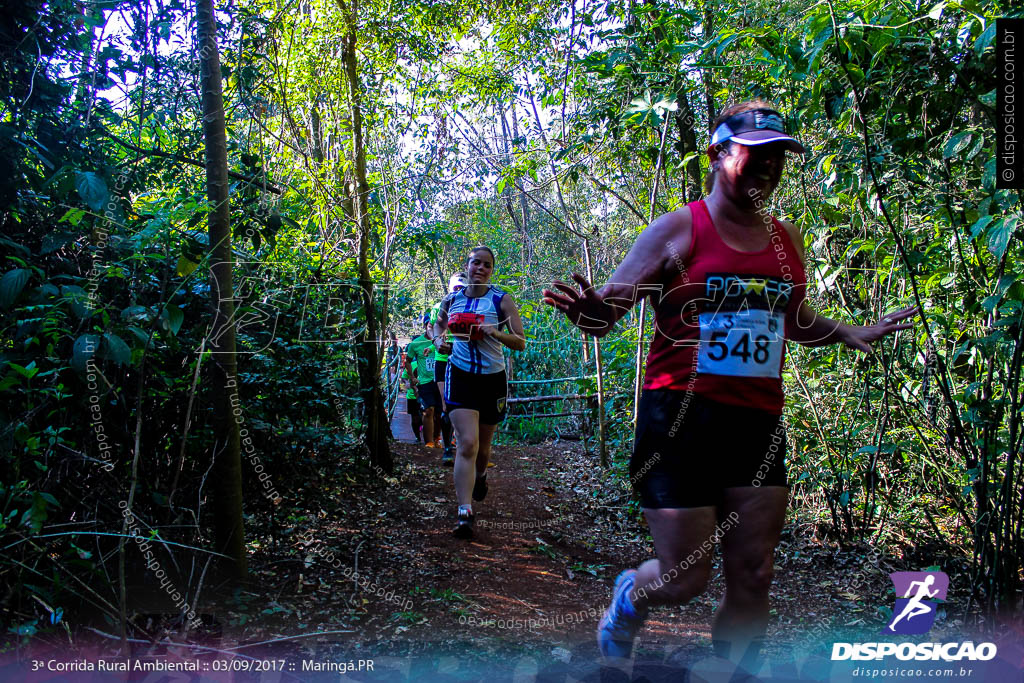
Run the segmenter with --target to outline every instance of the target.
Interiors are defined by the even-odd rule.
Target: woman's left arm
[[[795,309],[787,314],[785,328],[786,338],[806,346],[811,347],[842,343],[848,347],[867,353],[872,353],[871,344],[884,336],[902,330],[913,328],[913,322],[903,323],[899,322],[918,314],[918,307],[909,307],[883,316],[879,322],[865,326],[850,325],[825,317],[813,309],[801,295],[799,304]],[[798,254],[802,266],[804,262],[803,240],[798,228],[790,223],[781,220]]]
[[[917,307],[909,307],[885,315],[875,324],[863,326],[851,325],[830,319],[813,310],[803,299],[795,314],[787,317],[786,338],[809,347],[841,343],[848,347],[868,353],[872,352],[871,344],[881,338],[895,332],[914,328],[913,322],[901,323],[899,321],[916,315],[918,311]]]
[[[525,349],[526,341],[524,328],[517,307],[509,295],[502,297],[500,310],[503,315],[505,325],[509,328],[510,332],[502,332],[497,327],[489,325],[482,326],[482,331],[496,339],[505,346],[513,350],[520,351]]]

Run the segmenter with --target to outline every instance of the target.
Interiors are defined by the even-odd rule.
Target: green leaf
[[[721,55],[738,39],[743,35],[739,33],[734,33],[721,41],[715,51],[715,56],[716,60],[721,59]]]
[[[942,1],[933,6],[929,12],[928,17],[934,20],[940,19],[944,9],[947,3],[946,0],[942,0]]]
[[[988,25],[975,41],[974,49],[976,56],[981,56],[984,51],[989,46],[996,35],[996,22],[993,20],[989,20]]]
[[[79,208],[71,208],[66,212],[58,222],[59,223],[67,222],[76,227],[85,215],[85,211]]]
[[[175,305],[169,304],[164,307],[161,313],[161,323],[163,328],[172,334],[176,335],[182,325],[184,318],[183,312]]]
[[[88,171],[76,173],[75,186],[81,199],[93,210],[98,211],[102,210],[109,196],[109,192],[106,183],[100,176],[93,172]]]
[[[279,231],[282,225],[282,217],[277,213],[272,213],[267,219],[266,226],[271,235]]]
[[[984,230],[993,219],[994,217],[989,214],[978,219],[971,227],[971,240],[976,239]]]
[[[33,495],[32,506],[23,514],[21,524],[28,527],[35,533],[39,533],[48,516],[47,509],[47,501],[40,492]]]
[[[989,231],[989,235],[988,248],[997,258],[1001,259],[1007,248],[1010,240],[1016,228],[1019,218],[1017,215],[1011,215],[997,221]]]
[[[27,379],[31,379],[39,372],[40,368],[36,367],[35,362],[33,361],[28,364],[29,365],[24,367],[14,363],[8,363],[9,367],[17,373]]]
[[[148,332],[136,326],[129,326],[128,329],[140,342],[140,343],[147,346],[150,340],[150,336]]]
[[[152,312],[148,307],[140,305],[133,305],[122,310],[121,317],[126,320],[133,321],[149,321],[152,317]]]
[[[74,236],[67,233],[56,231],[50,231],[43,235],[42,242],[40,250],[40,254],[45,255],[55,252],[69,244],[74,240]]]
[[[73,346],[72,366],[79,374],[83,376],[87,374],[89,361],[94,358],[101,344],[101,339],[98,335],[92,334],[83,334],[77,338]]]
[[[0,308],[5,309],[9,308],[16,300],[23,290],[29,279],[31,272],[27,269],[19,268],[7,272],[0,280]]]
[[[182,255],[178,259],[176,266],[176,271],[179,276],[186,277],[196,270],[199,264]]]
[[[105,356],[119,365],[128,365],[131,361],[131,349],[121,338],[112,333],[106,333],[103,335]]]
[[[964,149],[970,144],[972,137],[972,132],[962,132],[953,136],[945,145],[943,155],[944,159],[949,159]]]
[[[90,314],[91,304],[88,293],[83,289],[76,285],[62,285],[60,291],[62,298],[66,299],[70,305],[74,313],[80,318],[86,318]]]

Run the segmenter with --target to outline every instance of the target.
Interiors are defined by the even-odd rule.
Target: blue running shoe
[[[637,615],[628,597],[634,586],[636,570],[630,569],[620,573],[615,582],[613,598],[598,626],[597,635],[598,647],[604,657],[630,658],[632,652],[634,636],[643,624],[646,612]]]

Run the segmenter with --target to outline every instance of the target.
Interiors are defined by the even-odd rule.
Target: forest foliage
[[[771,211],[797,224],[804,234],[814,307],[835,319],[863,323],[910,304],[923,309],[916,328],[882,345],[872,359],[840,347],[791,348],[786,370],[793,514],[839,542],[862,541],[944,557],[986,611],[1019,608],[1024,550],[1021,369],[1024,352],[1021,193],[995,189],[994,19],[1012,11],[997,2],[882,0],[506,3],[351,0],[233,0],[217,7],[219,58],[224,91],[238,368],[234,420],[242,434],[242,494],[246,515],[288,515],[289,487],[300,478],[376,475],[391,462],[367,431],[382,404],[372,393],[384,331],[412,334],[414,317],[433,305],[470,246],[487,243],[498,254],[494,281],[514,294],[526,324],[529,345],[514,360],[517,380],[590,375],[600,367],[611,468],[626,478],[638,348],[651,333],[635,310],[597,347],[539,304],[540,288],[576,270],[604,283],[650,218],[700,197],[710,119],[728,103],[760,96],[776,104],[809,152],[791,159]],[[123,500],[159,541],[182,544],[199,560],[181,568],[182,585],[195,586],[214,538],[209,473],[219,450],[212,313],[220,297],[213,282],[196,8],[179,0],[15,2],[0,17],[0,542],[10,632],[24,637],[51,626],[38,604],[87,606],[124,625],[124,596],[111,577],[125,572]],[[519,420],[501,438],[541,438],[557,425]],[[594,392],[594,379],[573,385]]]

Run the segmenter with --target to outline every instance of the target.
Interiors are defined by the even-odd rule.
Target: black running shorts
[[[725,488],[741,487],[787,486],[785,462],[786,440],[784,421],[781,416],[754,409],[723,404],[690,392],[644,389],[640,400],[634,450],[630,463],[630,480],[639,495],[643,508],[688,508],[720,505]]]
[[[434,378],[435,383],[443,383],[447,380],[445,380],[448,361],[437,360],[435,363]]]
[[[441,397],[438,389],[436,383],[432,382],[420,383],[417,388],[421,407],[423,411],[437,407],[439,410],[441,406]]]
[[[507,380],[505,371],[489,374],[473,374],[460,369],[454,363],[448,362],[447,379],[445,387],[445,400],[449,411],[460,409],[476,410],[480,413],[479,424],[496,425],[503,421],[505,414],[507,394]]]
[[[414,398],[407,398],[407,407],[406,411],[409,415],[414,416],[419,416],[421,413],[421,411],[418,399]]]

